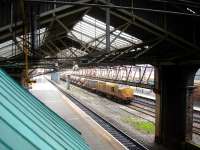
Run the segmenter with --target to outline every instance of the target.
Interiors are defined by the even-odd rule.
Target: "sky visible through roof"
[[[3,58],[1,57],[5,58],[9,58],[17,55],[22,53],[22,49],[23,44],[22,39],[23,39],[23,35],[16,37],[16,42],[15,42],[12,40],[10,40],[0,44],[0,57]],[[44,39],[44,34],[46,30],[46,28],[42,28],[36,31],[36,33],[37,37],[36,35],[36,42],[37,42],[36,46],[37,46],[36,48],[44,42],[43,37]],[[29,44],[31,42],[30,35],[30,33],[28,33],[27,36],[28,40],[27,40]],[[18,45],[17,47],[16,43],[17,41]],[[21,48],[19,48],[20,46]]]
[[[105,50],[106,48],[106,24],[94,18],[87,15],[86,15],[73,27],[72,31],[67,34],[67,35],[75,40],[77,40],[83,44],[87,44],[91,47],[98,50]],[[117,29],[111,26],[110,27],[110,41],[111,45],[110,49],[113,50],[124,48],[131,46],[134,44],[138,44],[142,42],[141,40],[124,32]],[[15,44],[17,43],[12,40],[10,40],[0,44],[0,56],[5,58],[9,58],[18,54],[22,53],[22,50]],[[59,54],[58,52],[57,57],[61,56],[74,57],[80,57],[88,54],[85,52],[74,47],[69,47],[69,48],[62,50]],[[36,31],[37,35],[36,41],[39,43],[36,45],[41,45],[44,41],[44,34],[46,30],[46,28],[42,28],[42,29]],[[22,36],[20,36],[15,39],[22,48]],[[27,41],[31,42],[30,37]]]
[[[83,16],[82,20],[77,23],[74,27],[71,33],[68,33],[68,35],[72,37],[75,36],[76,36],[76,38],[84,43],[89,43],[90,46],[95,47],[96,47],[103,50],[104,49],[106,48],[106,36],[105,38],[106,32],[106,24],[94,18],[87,15]],[[138,44],[142,42],[141,40],[124,32],[114,28],[115,27],[110,26],[110,32],[111,50],[113,50],[128,47],[133,45],[134,44]]]

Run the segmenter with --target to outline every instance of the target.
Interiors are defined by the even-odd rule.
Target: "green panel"
[[[38,149],[36,145],[32,145],[32,143],[23,137],[20,132],[19,132],[14,128],[8,124],[5,120],[0,120],[0,126],[1,140],[5,143],[6,143],[5,147],[8,147],[8,145],[11,149],[11,147],[17,149],[23,149],[25,148],[30,150],[34,150]]]
[[[11,150],[10,146],[6,145],[0,138],[0,150]]]
[[[0,135],[0,149],[18,149],[22,150],[29,149],[46,149],[44,150],[53,149],[60,149],[58,150],[67,149],[80,149],[82,150],[89,149],[88,145],[85,142],[78,131],[52,111],[26,90],[19,85],[13,80],[5,73],[0,69],[0,129],[0,133],[5,133]]]

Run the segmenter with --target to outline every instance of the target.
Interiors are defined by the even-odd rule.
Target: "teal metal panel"
[[[12,79],[4,72],[0,68],[0,149],[35,150],[35,149],[54,150],[52,149],[59,150],[65,149],[72,150],[88,150],[89,147],[81,136],[79,132],[55,113],[48,108],[35,97],[30,93],[18,84]]]
[[[10,146],[6,144],[2,141],[0,139],[0,149],[3,150],[11,150]]]

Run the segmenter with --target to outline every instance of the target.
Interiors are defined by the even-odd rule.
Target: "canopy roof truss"
[[[195,2],[188,3],[184,2],[175,3],[180,8],[174,7],[174,3],[163,3],[160,1],[152,1],[136,0],[133,5],[132,0],[120,1],[116,0],[109,3],[104,0],[99,0],[95,1],[89,0],[81,0],[74,2],[60,1],[25,0],[26,8],[25,16],[31,24],[32,22],[28,19],[34,18],[34,12],[36,25],[33,33],[32,27],[28,27],[27,39],[30,50],[29,56],[33,62],[47,61],[50,66],[56,62],[62,63],[61,67],[65,67],[73,65],[74,60],[78,65],[87,66],[121,65],[125,64],[129,65],[137,63],[163,64],[190,63],[198,63],[199,58],[200,44],[199,27],[200,23],[199,18],[199,4]],[[0,26],[0,50],[1,66],[9,63],[16,64],[23,64],[23,52],[22,48],[23,36],[23,22],[20,16],[21,13],[18,4],[12,6],[12,2],[9,3],[2,1],[4,7],[13,7],[13,11],[8,12],[4,11],[5,16]],[[109,14],[111,19],[109,25],[106,19],[106,13],[109,8]],[[35,35],[35,50],[32,49],[33,42],[32,39],[34,33]],[[107,43],[108,38],[110,45],[110,51],[107,51]],[[186,32],[183,22],[191,30]],[[14,13],[16,13],[17,19],[14,19]],[[68,64],[62,64],[66,61]],[[110,35],[109,38],[105,35]],[[36,6],[34,8],[32,4]]]

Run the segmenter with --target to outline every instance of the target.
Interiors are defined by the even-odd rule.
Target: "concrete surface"
[[[30,90],[33,95],[34,95],[50,108],[63,118],[65,120],[81,132],[86,141],[93,150],[121,150],[125,149],[121,144],[106,131],[101,127],[91,118],[81,110],[74,104],[65,96],[61,93],[50,83],[42,76],[35,78],[37,81],[37,83],[33,85],[32,89]]]

